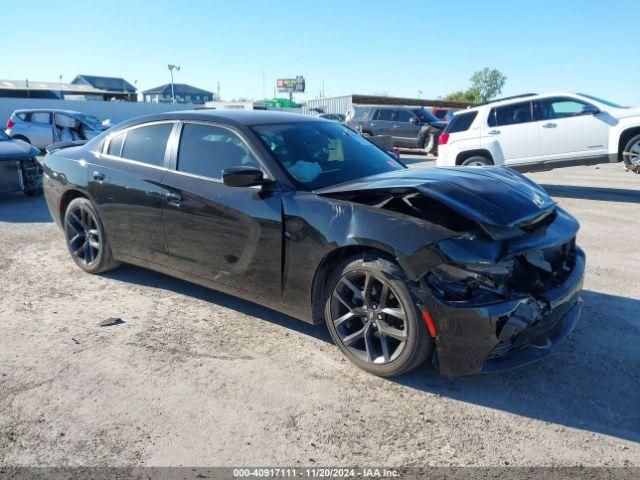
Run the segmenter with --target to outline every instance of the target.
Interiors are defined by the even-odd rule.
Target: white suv
[[[632,109],[584,94],[560,93],[556,94],[528,94],[492,102],[457,112],[439,139],[438,166],[472,165],[506,165],[521,171],[547,170],[563,166],[586,165],[624,160],[628,167],[636,172],[640,171],[640,109]]]

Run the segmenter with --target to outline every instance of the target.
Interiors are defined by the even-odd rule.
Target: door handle
[[[371,123],[369,124],[373,127],[377,125],[376,123]]]
[[[102,182],[105,178],[106,177],[104,173],[96,171],[94,171],[93,174],[93,179],[96,181]]]
[[[542,127],[547,128],[556,128],[557,126],[557,124],[550,122],[549,123],[543,124]]]
[[[496,129],[488,131],[488,134],[492,135],[496,135],[500,134],[500,130],[494,130]]]
[[[166,196],[167,203],[172,204],[170,205],[178,206],[182,203],[183,199],[181,195],[173,193],[166,193],[165,198]]]

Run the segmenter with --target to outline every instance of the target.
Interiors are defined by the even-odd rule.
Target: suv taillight
[[[449,133],[443,133],[439,136],[438,141],[438,145],[446,145],[449,139]]]
[[[13,122],[11,118],[9,118],[6,125],[6,129],[8,129],[12,128],[15,124],[15,122]]]

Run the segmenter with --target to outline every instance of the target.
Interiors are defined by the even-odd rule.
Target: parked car
[[[117,267],[120,261],[135,264],[224,291],[314,324],[325,323],[338,348],[359,367],[381,376],[403,374],[433,356],[443,374],[458,375],[497,371],[535,361],[552,352],[556,345],[570,333],[578,317],[585,259],[575,241],[579,222],[558,206],[538,185],[517,172],[502,168],[441,168],[409,170],[353,130],[339,124],[307,116],[279,112],[198,110],[157,114],[128,121],[80,146],[52,145],[45,159],[45,196],[52,217],[63,230],[72,260],[87,273],[100,273]]]
[[[473,165],[506,165],[522,171],[547,170],[559,167],[624,161],[630,169],[638,171],[640,167],[640,109],[632,109],[585,94],[560,93],[556,94],[528,94],[493,102],[458,112],[440,137],[440,148],[437,162],[438,166]]]
[[[48,145],[61,141],[69,141],[88,140],[109,128],[110,124],[104,124],[94,116],[71,110],[39,109],[31,109],[29,110],[16,110],[11,116],[7,123],[5,132],[12,138],[22,140],[35,146],[44,151]]]
[[[43,194],[42,186],[43,172],[42,167],[36,158],[38,150],[32,146],[20,140],[13,140],[8,136],[4,132],[0,131],[0,192],[7,192],[22,191],[28,196],[37,196]]]
[[[433,108],[431,111],[432,115],[441,121],[445,121],[448,122],[449,120],[449,113],[454,111],[452,109],[448,108]]]
[[[334,113],[324,113],[319,115],[319,118],[321,118],[339,123],[345,123],[345,116],[344,114]]]
[[[351,128],[364,134],[370,136],[388,135],[392,137],[394,146],[409,148],[420,148],[429,153],[437,154],[438,138],[448,123],[439,120],[422,107],[370,106],[355,109],[353,117],[347,124]]]

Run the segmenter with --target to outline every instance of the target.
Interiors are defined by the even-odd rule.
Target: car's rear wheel
[[[637,173],[640,173],[640,135],[637,135],[629,140],[625,146],[622,153],[624,163],[628,169]]]
[[[492,165],[491,161],[485,157],[481,156],[474,156],[464,160],[461,164],[463,166],[485,166]]]
[[[325,320],[333,340],[347,357],[360,368],[379,376],[392,376],[404,373],[423,363],[433,352],[433,343],[425,324],[422,320],[401,269],[394,263],[381,257],[346,259],[338,265],[330,277],[326,291]]]
[[[70,202],[65,212],[63,226],[68,249],[73,259],[78,266],[88,273],[100,273],[118,267],[119,263],[113,259],[110,246],[103,226],[96,209],[90,200],[81,197],[75,199]]]

